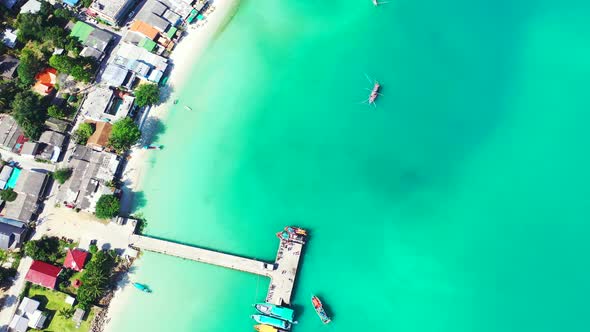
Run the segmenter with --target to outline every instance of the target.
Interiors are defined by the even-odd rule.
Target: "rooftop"
[[[57,81],[57,70],[53,68],[47,68],[35,75],[36,82],[32,89],[36,92],[42,95],[46,95],[50,93],[53,89]]]
[[[79,249],[72,250],[67,250],[66,257],[63,266],[66,268],[72,269],[76,271],[80,271],[84,268],[88,255],[88,253]]]
[[[18,194],[15,200],[11,202],[6,202],[5,215],[6,217],[18,220],[27,221],[31,220],[37,211],[39,206],[38,203],[47,182],[47,174],[31,170],[22,169],[14,190]]]
[[[25,314],[32,315],[38,308],[40,304],[39,302],[30,298],[26,297],[24,297],[20,304],[18,308],[18,310],[21,315]]]
[[[101,77],[102,82],[114,87],[119,87],[124,85],[127,78],[129,74],[129,70],[118,65],[110,63],[105,69]]]
[[[157,29],[145,22],[140,20],[137,20],[133,22],[133,24],[129,27],[130,31],[132,31],[140,33],[152,40],[153,40],[158,36],[159,32]]]
[[[90,9],[93,11],[101,14],[111,20],[117,21],[121,20],[122,17],[127,11],[134,2],[135,4],[135,0],[96,0],[91,4]]]
[[[6,79],[11,79],[15,77],[17,68],[19,63],[19,60],[14,57],[10,55],[0,55],[0,77],[2,77]]]
[[[34,14],[39,12],[41,8],[41,4],[42,3],[37,0],[29,0],[22,6],[20,10],[20,14],[23,14],[30,13]]]
[[[61,268],[41,261],[35,260],[32,264],[30,268],[24,279],[32,283],[46,287],[51,289],[55,288],[58,276],[61,271]]]
[[[91,148],[99,150],[103,150],[107,145],[112,129],[112,124],[107,122],[87,120],[84,122],[94,124],[95,128],[94,132],[88,139],[86,145]]]
[[[9,150],[13,150],[15,147],[18,141],[24,138],[24,134],[20,127],[17,124],[13,117],[9,115],[5,114],[0,114],[0,147]]]
[[[17,221],[3,218],[0,221],[0,248],[6,250],[15,247],[19,246],[24,237],[27,230],[24,223],[16,224]],[[12,222],[3,222],[3,220],[9,220]]]
[[[2,34],[2,35],[1,39],[3,44],[10,48],[14,48],[16,46],[17,36],[17,32],[18,30],[15,31],[11,29],[6,29]]]
[[[88,94],[81,108],[81,113],[84,117],[89,118],[96,120],[102,120],[105,112],[108,108],[114,95],[114,91],[107,87],[102,86],[98,86],[91,90]]]

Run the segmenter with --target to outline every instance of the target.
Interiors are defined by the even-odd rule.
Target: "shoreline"
[[[164,121],[173,105],[173,101],[178,95],[185,84],[198,60],[218,35],[234,16],[239,6],[240,0],[217,0],[213,5],[215,9],[209,14],[204,22],[189,26],[184,37],[177,46],[170,57],[174,66],[170,73],[168,83],[163,93],[168,100],[151,108],[142,129],[141,145],[150,144],[156,132],[158,124]],[[134,194],[140,191],[150,156],[149,151],[136,146],[131,151],[122,179],[124,185],[121,209],[122,213],[133,213]],[[114,331],[111,322],[113,317],[120,313],[128,307],[129,298],[133,289],[129,271],[121,276],[112,292],[112,297],[104,310],[102,322],[93,322],[91,331]],[[137,259],[134,263],[134,267],[138,266]]]

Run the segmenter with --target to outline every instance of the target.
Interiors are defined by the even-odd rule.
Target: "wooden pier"
[[[130,242],[129,246],[134,248],[168,255],[236,270],[271,278],[271,280],[266,298],[266,302],[278,305],[286,304],[290,304],[300,259],[303,248],[303,244],[281,239],[275,262],[271,263],[228,254],[215,251],[144,236],[134,234],[129,237]]]

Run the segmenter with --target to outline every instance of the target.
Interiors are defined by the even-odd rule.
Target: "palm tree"
[[[73,308],[63,308],[58,311],[58,314],[66,319],[70,319],[73,315],[75,311],[75,309]]]

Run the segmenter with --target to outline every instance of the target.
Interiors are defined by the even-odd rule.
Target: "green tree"
[[[72,308],[63,308],[58,311],[58,314],[66,319],[71,319],[75,311],[75,308],[71,307]]]
[[[47,114],[51,117],[58,118],[63,118],[67,116],[66,112],[61,108],[55,105],[51,105],[47,110]]]
[[[90,123],[82,123],[78,128],[73,134],[75,140],[77,144],[85,145],[90,136],[94,133],[95,129],[94,125]]]
[[[35,260],[39,260],[52,263],[55,262],[63,256],[63,253],[60,253],[59,248],[59,239],[56,237],[50,237],[44,236],[39,240],[35,240],[29,241],[25,244],[24,249],[25,254]]]
[[[33,85],[35,78],[36,74],[40,71],[41,67],[41,59],[37,58],[36,54],[31,50],[26,48],[22,50],[19,61],[19,67],[18,65],[17,70],[19,85],[23,88],[27,88]]]
[[[16,25],[18,29],[17,36],[17,40],[23,43],[25,43],[31,40],[36,40],[41,41],[44,33],[44,20],[42,16],[35,14],[28,13],[24,14],[19,14],[17,18]]]
[[[11,188],[7,188],[7,189],[0,191],[0,199],[2,199],[4,201],[11,202],[15,200],[17,196],[17,193]]]
[[[56,170],[56,171],[52,173],[52,176],[58,183],[63,184],[71,177],[72,173],[72,169],[70,168],[61,168]]]
[[[36,94],[29,90],[25,90],[15,95],[12,105],[12,114],[18,124],[23,130],[28,138],[36,141],[40,136],[44,127],[44,122],[46,119],[46,113],[40,104],[40,99]]]
[[[113,195],[102,195],[97,202],[96,207],[96,211],[95,213],[97,218],[102,219],[109,219],[115,217],[119,213],[120,207],[120,202],[118,198]]]
[[[77,293],[77,299],[81,307],[86,309],[93,303],[99,299],[106,291],[111,274],[112,269],[115,264],[114,256],[102,250],[95,252],[85,268],[85,272],[81,279],[82,283]]]
[[[110,146],[120,153],[128,149],[132,146],[138,142],[141,137],[141,132],[139,128],[131,118],[127,117],[114,123],[112,129],[110,137],[108,142]]]
[[[160,100],[160,91],[158,85],[154,84],[141,84],[134,92],[136,99],[135,101],[138,106],[143,107],[149,105],[157,104]]]

